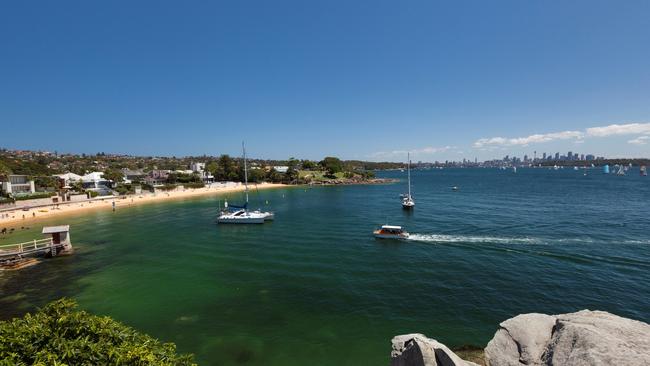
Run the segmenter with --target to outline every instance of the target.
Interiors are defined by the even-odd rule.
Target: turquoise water
[[[71,223],[75,255],[48,260],[22,271],[0,273],[0,304],[2,320],[20,315],[62,295],[75,298],[84,309],[111,316],[160,339],[175,342],[181,352],[192,352],[201,365],[388,365],[391,337],[404,332],[422,332],[450,345],[483,345],[492,337],[500,321],[523,312],[562,313],[586,308],[603,310],[650,322],[650,180],[633,173],[622,178],[590,170],[588,177],[571,170],[520,169],[517,174],[501,170],[451,169],[413,172],[414,195],[418,206],[412,213],[402,211],[398,196],[405,188],[402,183],[388,185],[277,189],[252,194],[254,202],[268,201],[276,213],[276,221],[262,226],[215,226],[216,196],[97,212],[40,223],[0,240],[2,244],[38,237],[43,224]],[[377,241],[370,235],[375,226],[384,223],[404,225],[415,237],[407,242]],[[381,175],[399,178],[404,173],[392,172]]]

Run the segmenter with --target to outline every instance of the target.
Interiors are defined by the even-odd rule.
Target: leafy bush
[[[165,185],[157,187],[155,188],[163,191],[168,191],[175,190],[177,187],[177,185],[173,184],[165,184]]]
[[[48,198],[56,195],[56,192],[41,192],[43,193],[38,193],[23,195],[17,195],[13,198],[16,200],[28,200],[33,199]]]
[[[195,182],[191,183],[185,183],[182,185],[186,188],[201,188],[205,187],[205,184],[202,182]]]
[[[194,365],[192,355],[177,355],[174,343],[161,343],[149,336],[138,332],[108,317],[95,316],[83,311],[76,310],[76,303],[69,299],[61,299],[47,305],[33,314],[28,314],[23,317],[0,323],[0,364],[5,365],[154,365]]]
[[[90,194],[90,198],[94,198],[98,196],[99,196],[99,192],[95,191],[86,191]]]

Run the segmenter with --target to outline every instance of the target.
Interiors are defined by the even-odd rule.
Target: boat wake
[[[541,245],[558,244],[588,244],[596,242],[593,238],[584,237],[580,238],[550,238],[528,237],[504,237],[490,236],[466,235],[423,234],[411,233],[408,240],[413,241],[427,243],[438,243],[442,244],[449,243],[472,243],[495,244],[537,244]],[[643,244],[650,245],[650,240],[617,240],[615,244],[641,245]]]
[[[415,234],[411,233],[408,240],[414,241],[432,243],[485,243],[520,244],[540,244],[544,242],[538,238],[520,237],[505,237],[483,236],[450,235],[434,234]]]

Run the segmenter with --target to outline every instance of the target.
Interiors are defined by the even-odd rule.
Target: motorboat
[[[403,240],[409,238],[409,233],[403,230],[404,229],[400,226],[384,225],[377,229],[373,233],[374,237],[380,239],[392,239]]]

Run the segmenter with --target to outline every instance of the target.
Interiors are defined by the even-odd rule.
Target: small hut
[[[68,254],[72,252],[72,247],[70,239],[69,225],[62,225],[60,226],[55,226],[43,227],[42,233],[46,235],[51,235],[52,241],[52,249],[50,253],[49,253],[52,257],[61,254]]]

